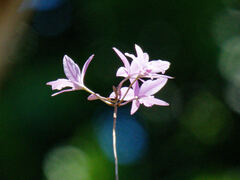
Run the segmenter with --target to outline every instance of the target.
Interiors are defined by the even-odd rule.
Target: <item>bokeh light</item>
[[[72,7],[70,1],[66,1],[66,2],[57,7],[57,8],[46,11],[36,11],[33,18],[33,26],[37,33],[43,36],[56,36],[62,33],[68,29],[66,28],[69,28],[71,24],[72,14]]]
[[[240,29],[240,11],[231,8],[227,8],[222,12],[218,13],[215,17],[212,27],[212,34],[215,40],[217,45],[220,47],[228,40],[233,38],[234,37],[239,35]]]
[[[240,170],[236,169],[234,169],[232,170],[224,171],[220,170],[216,170],[216,172],[205,172],[201,173],[195,177],[191,179],[194,180],[239,180],[240,178]]]
[[[119,163],[122,164],[130,164],[134,163],[141,158],[145,154],[147,147],[147,134],[142,125],[138,122],[134,116],[131,116],[129,110],[124,109],[119,111],[118,114],[116,129],[117,139],[117,148]],[[112,140],[113,112],[107,110],[103,110],[105,111],[99,113],[93,123],[96,130],[96,137],[98,140],[99,144],[103,151],[110,160],[114,161],[112,144]]]
[[[240,113],[240,100],[239,102],[240,97],[240,93],[239,88],[240,90],[240,85],[238,84],[232,84],[230,83],[226,86],[225,91],[225,98],[227,103],[233,111],[238,112],[236,113]]]
[[[84,153],[80,150],[74,147],[70,146],[62,146],[64,147],[59,147],[54,149],[50,152],[47,155],[45,159],[43,167],[44,171],[45,174],[48,180],[78,180],[82,179],[87,180],[90,178],[89,171],[89,165],[87,159],[86,154]]]
[[[235,84],[239,84],[240,82],[240,35],[227,40],[227,41],[224,42],[221,53],[219,59],[219,69],[223,77],[228,81]]]
[[[19,9],[20,11],[32,9],[38,11],[42,11],[51,10],[56,8],[63,4],[66,0],[23,0],[23,1]]]
[[[203,91],[193,97],[188,103],[184,112],[181,118],[181,122],[184,126],[186,128],[200,141],[205,144],[213,145],[223,141],[226,137],[231,127],[231,116],[226,106],[217,98],[207,91]]]
[[[240,2],[237,0],[221,0],[221,1],[227,8],[231,8],[238,9],[240,8]]]

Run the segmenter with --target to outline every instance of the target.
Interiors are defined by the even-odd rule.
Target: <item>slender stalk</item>
[[[134,98],[130,100],[117,105],[120,106],[118,107],[126,105],[134,100],[138,99],[139,98]]]
[[[117,88],[117,91],[120,92],[120,90],[124,82],[127,82],[125,81],[129,80],[130,77],[125,77],[119,84]]]
[[[116,102],[114,105],[113,121],[113,130],[112,134],[113,138],[113,148],[115,163],[115,179],[118,180],[119,180],[118,171],[118,158],[117,153],[116,138],[116,126],[117,114],[117,110],[118,106]]]
[[[84,90],[91,94],[93,94],[97,97],[99,97],[97,98],[108,105],[113,106],[113,101],[109,98],[104,97],[94,92],[86,87],[84,87]]]
[[[119,104],[121,104],[126,96],[130,89],[133,85],[140,77],[138,75],[135,80],[134,78],[134,81],[132,82],[123,96],[120,101]]]

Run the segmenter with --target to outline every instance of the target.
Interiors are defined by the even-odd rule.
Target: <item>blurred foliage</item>
[[[105,113],[110,109],[100,102],[87,102],[87,94],[81,91],[62,94],[51,98],[52,91],[45,83],[60,78],[64,78],[62,59],[65,54],[69,55],[81,67],[87,58],[94,52],[95,56],[88,69],[85,81],[90,88],[107,97],[112,91],[111,87],[119,82],[120,78],[115,77],[116,70],[122,63],[111,48],[116,47],[123,52],[134,53],[134,43],[138,44],[149,54],[151,59],[163,59],[172,62],[167,74],[174,77],[157,96],[170,103],[170,107],[158,107],[146,108],[142,107],[134,117],[139,124],[137,125],[146,131],[148,140],[145,154],[134,163],[120,165],[120,179],[139,179],[234,180],[239,179],[240,175],[239,143],[240,139],[239,104],[239,86],[240,10],[240,3],[236,0],[216,0],[208,1],[168,0],[137,1],[87,0],[80,1],[76,0],[34,1],[26,0],[18,2],[17,6],[10,1],[2,4],[7,10],[0,13],[0,156],[0,180],[23,180],[32,179],[37,180],[114,179],[114,165],[112,161],[104,151],[103,144],[111,141],[111,137],[99,141],[101,134],[96,133],[96,128],[102,128],[99,120],[103,121]],[[119,133],[122,143],[126,146],[128,141],[124,141],[125,136]],[[129,131],[134,135],[134,128],[127,128],[123,131]],[[126,152],[129,157],[133,151],[126,148]],[[130,106],[126,106],[126,112],[130,112]],[[136,133],[137,141],[142,141]]]

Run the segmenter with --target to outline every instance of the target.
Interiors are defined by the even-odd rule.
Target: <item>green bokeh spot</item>
[[[203,143],[208,144],[215,144],[223,140],[226,136],[227,131],[229,128],[231,120],[229,119],[230,115],[227,109],[216,97],[211,94],[207,92],[201,92],[194,97],[193,97],[187,105],[186,110],[183,115],[181,121],[184,127],[188,129],[191,133]]]

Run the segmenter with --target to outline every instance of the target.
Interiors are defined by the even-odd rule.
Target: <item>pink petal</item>
[[[116,95],[115,92],[112,92],[109,96],[109,98],[115,99]]]
[[[143,54],[144,54],[142,49],[141,48],[141,47],[136,44],[135,43],[135,48],[137,55],[137,57],[139,57],[143,58]]]
[[[82,70],[81,79],[81,83],[83,84],[85,74],[88,67],[88,66],[92,60],[94,56],[94,55],[95,54],[91,55],[85,63]]]
[[[76,89],[66,89],[61,91],[60,91],[53,94],[50,96],[55,96],[64,92],[68,92],[78,90]]]
[[[117,48],[113,47],[113,49],[120,58],[122,61],[124,65],[127,70],[128,72],[130,68],[130,65],[127,59],[122,52],[120,52]]]
[[[139,84],[137,80],[133,86],[134,91],[134,95],[137,96],[139,95]]]
[[[143,77],[148,78],[158,78],[156,79],[162,78],[173,79],[175,78],[167,75],[152,73],[154,74],[150,74]]]
[[[142,70],[142,64],[136,59],[134,59],[131,64],[130,71],[130,75],[133,76],[134,75],[135,76],[139,75],[139,74]]]
[[[127,94],[124,99],[124,101],[128,101],[133,99],[134,98],[134,94],[133,89],[129,89],[128,93]],[[124,87],[120,89],[121,93],[122,98],[123,97],[127,91],[128,87]],[[109,96],[109,98],[115,99],[116,95],[115,96],[115,92],[112,92]]]
[[[117,71],[116,76],[119,77],[127,77],[128,75],[127,69],[124,67],[120,67]]]
[[[145,105],[143,106],[150,107],[154,105],[166,106],[170,105],[166,102],[159,99],[155,98],[152,96],[147,96],[149,97],[144,97],[139,99],[140,103],[143,104]]]
[[[155,98],[153,98],[152,101],[154,104],[154,105],[165,106],[169,106],[169,103],[166,102],[162,100]]]
[[[164,74],[167,69],[169,68],[170,64],[170,62],[166,61],[159,60],[155,61],[152,61],[148,63],[149,68],[153,71],[153,72],[158,73],[160,72]]]
[[[59,80],[51,81],[45,84],[52,86],[52,90],[60,90],[66,87],[70,87],[74,88],[74,84],[69,80],[67,79],[57,79]]]
[[[139,99],[139,102],[142,104],[144,104],[144,106],[149,107],[153,106],[154,104],[152,101],[152,100],[151,96],[146,96],[148,97],[143,97]]]
[[[124,100],[127,101],[128,101],[134,98],[134,93],[133,89],[130,88],[128,92],[127,92],[127,88],[128,90],[128,87],[125,87],[121,88],[121,96],[123,97],[125,95],[126,91],[127,93],[125,97]]]
[[[65,55],[63,59],[63,63],[64,69],[65,74],[68,79],[76,83],[79,83],[80,81],[80,70],[77,64],[75,63],[74,62],[71,58],[66,55]]]
[[[138,109],[140,105],[140,102],[137,100],[133,100],[132,102],[131,111],[131,115],[133,115]]]
[[[91,101],[91,100],[95,100],[100,99],[94,94],[90,94],[92,95],[89,95],[87,99]]]
[[[137,56],[136,58],[133,54],[125,53],[125,55],[133,59],[133,60],[137,58]]]
[[[149,56],[148,53],[143,53],[143,57],[146,62],[150,61],[149,60]]]
[[[144,62],[142,63],[147,63],[149,60],[149,55],[146,53],[144,53],[140,46],[139,47],[136,43],[135,46],[135,47],[137,55],[138,60]]]
[[[158,92],[166,83],[168,79],[166,78],[162,78],[162,77],[156,80],[148,80],[144,82],[140,88],[139,92],[139,96],[141,97],[148,96],[152,95]]]

